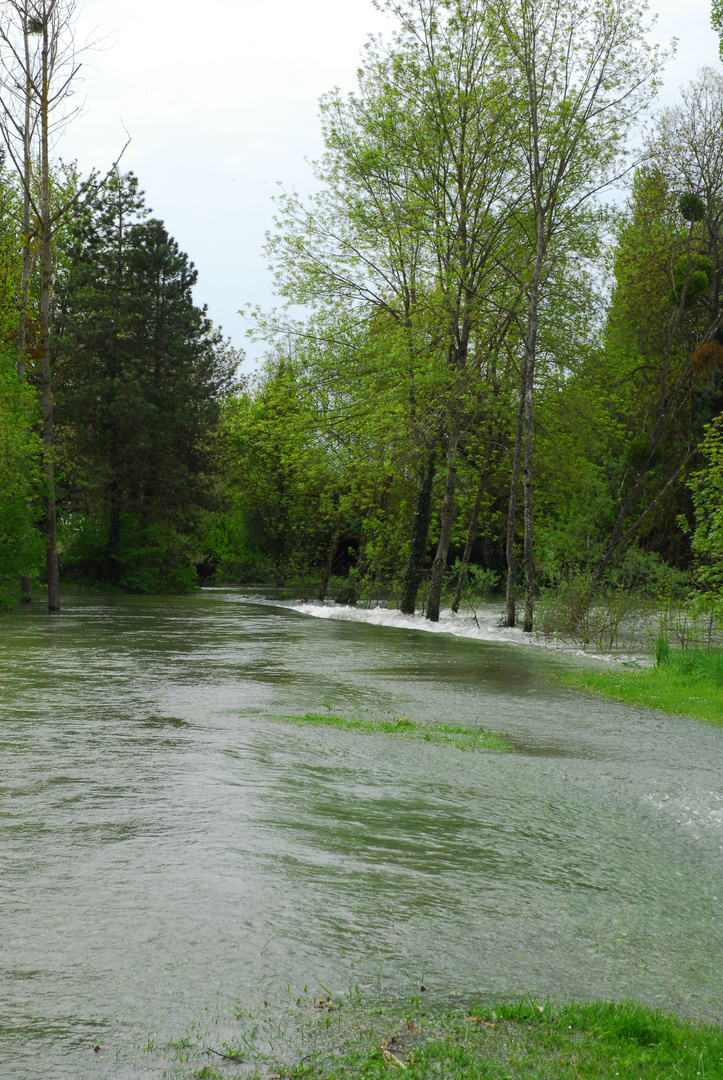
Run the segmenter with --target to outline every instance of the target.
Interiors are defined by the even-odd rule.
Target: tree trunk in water
[[[436,449],[428,453],[427,461],[421,477],[416,498],[410,550],[406,568],[401,588],[400,612],[413,615],[415,612],[417,596],[423,572],[427,549],[431,509],[431,495],[435,474]]]
[[[535,575],[533,544],[533,491],[532,476],[533,454],[533,394],[534,356],[529,366],[525,400],[525,458],[523,474],[524,506],[524,548],[525,570],[525,605],[523,627],[523,632],[531,632],[533,628],[533,614]]]
[[[514,546],[519,479],[522,451],[522,443],[526,386],[526,357],[523,357],[521,368],[521,383],[516,425],[515,445],[512,468],[506,544],[506,554],[508,570],[506,592],[506,619],[508,627],[514,627],[516,622],[515,587],[516,565]]]
[[[42,404],[44,454],[44,469],[46,488],[45,511],[46,546],[46,559],[49,611],[56,611],[60,609],[57,540],[57,524],[55,498],[53,404],[49,341],[50,246],[49,234],[42,237],[42,249],[47,248],[47,264],[44,249],[41,253],[44,263],[41,274],[41,364],[42,386],[41,400]]]
[[[46,487],[45,524],[46,528],[46,557],[49,611],[58,611],[60,607],[57,541],[57,523],[55,497],[53,406],[50,347],[50,302],[52,287],[50,190],[49,147],[49,93],[50,48],[48,20],[43,25],[42,84],[40,106],[41,152],[40,247],[41,278],[40,285],[40,339],[42,388],[41,397],[43,422],[44,468]]]
[[[524,474],[524,543],[525,565],[525,609],[523,631],[529,633],[533,630],[535,574],[533,543],[533,398],[538,324],[539,291],[545,247],[545,221],[543,209],[539,207],[537,215],[537,238],[536,255],[532,280],[530,284],[527,330],[525,344],[525,451]]]
[[[108,529],[105,560],[105,573],[109,582],[116,583],[120,576],[120,566],[118,557],[120,549],[121,527],[121,493],[120,484],[115,476],[109,486],[109,506]]]
[[[477,492],[470,520],[466,542],[461,565],[458,577],[454,599],[452,605],[452,611],[456,614],[460,606],[462,593],[467,578],[472,550],[477,534],[480,509],[485,490],[486,474],[486,467],[480,473]]]
[[[458,426],[456,424],[448,445],[447,460],[447,472],[440,524],[440,535],[432,571],[426,617],[433,622],[439,622],[441,597],[450,543],[454,512],[454,500],[457,476],[457,447],[459,436]]]
[[[326,593],[333,566],[333,561],[336,555],[341,531],[341,520],[338,519],[329,553],[322,575],[318,597],[322,603],[325,599]]]
[[[32,263],[30,245],[30,198],[29,187],[32,167],[30,131],[31,125],[31,88],[29,75],[30,67],[28,33],[26,28],[24,36],[26,78],[23,141],[23,200],[21,234],[22,247],[21,291],[19,304],[17,373],[21,382],[25,382],[27,361],[27,311],[32,270]],[[20,602],[28,605],[31,601],[31,590],[32,586],[30,570],[20,577]]]

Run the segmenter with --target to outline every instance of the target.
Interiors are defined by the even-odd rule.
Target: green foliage
[[[705,203],[701,197],[694,193],[685,193],[678,199],[678,209],[682,217],[687,221],[691,223],[700,221],[705,217],[706,209]]]
[[[665,637],[660,636],[656,639],[655,646],[655,658],[656,666],[660,666],[670,662],[670,645]]]
[[[267,556],[261,552],[259,538],[255,534],[248,512],[234,503],[233,496],[228,494],[224,507],[206,516],[201,527],[201,544],[207,566],[213,577],[223,582],[250,583],[263,583],[273,580],[273,566]]]
[[[722,61],[723,59],[723,0],[712,0],[711,11],[711,24],[713,28],[719,35],[719,52]]]
[[[55,299],[54,319],[55,365],[63,371],[56,397],[57,446],[65,469],[65,489],[58,492],[62,515],[70,524],[61,564],[62,572],[134,591],[186,591],[193,585],[199,515],[213,498],[211,440],[220,412],[219,398],[227,390],[237,357],[228,351],[191,295],[198,274],[159,220],[149,219],[135,176],[114,176],[75,223],[67,238]]]
[[[691,307],[699,302],[710,292],[715,280],[715,267],[712,259],[702,254],[697,254],[691,258],[681,257],[676,264],[673,271],[674,289],[672,295],[673,304],[679,302],[682,296],[684,285],[686,290],[685,301],[686,307]]]
[[[611,651],[619,647],[621,635],[631,633],[640,617],[650,613],[655,601],[664,597],[668,605],[665,612],[670,615],[673,599],[683,599],[688,581],[685,575],[668,565],[655,552],[645,552],[634,545],[625,551],[624,556],[609,565],[602,578],[595,578],[590,567],[577,569],[566,564],[541,592],[538,608],[538,626],[547,638],[562,638],[586,647],[592,645],[600,651]]]
[[[701,449],[707,464],[692,475],[689,484],[693,500],[695,515],[695,526],[692,539],[692,545],[695,558],[695,573],[697,582],[703,591],[710,594],[717,600],[723,599],[723,417],[719,417],[708,427]]]
[[[142,515],[125,510],[121,516],[119,541],[112,557],[112,565],[108,566],[108,520],[98,516],[76,516],[62,528],[60,535],[63,555],[64,580],[90,586],[97,585],[132,593],[182,594],[195,591],[197,579],[193,548],[189,548],[189,539],[175,530],[172,524],[166,521],[149,523]]]
[[[35,527],[39,497],[42,491],[41,442],[33,428],[34,406],[33,394],[19,381],[15,366],[15,356],[6,350],[0,350],[0,504],[0,608],[12,606],[19,597],[20,575],[36,574],[44,551],[43,539]]]
[[[331,448],[320,440],[313,410],[309,405],[295,365],[291,359],[281,358],[270,363],[255,394],[245,393],[229,400],[224,412],[224,438],[229,467],[228,478],[233,478],[233,518],[237,524],[236,532],[237,554],[230,556],[247,562],[251,536],[257,546],[256,562],[260,567],[264,559],[272,564],[277,582],[281,584],[291,573],[304,575],[319,567],[327,553],[345,492],[340,470]]]

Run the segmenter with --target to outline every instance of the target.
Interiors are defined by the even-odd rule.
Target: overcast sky
[[[137,173],[148,202],[200,270],[195,300],[208,305],[210,315],[238,345],[244,345],[246,324],[236,311],[255,303],[267,308],[274,304],[272,282],[262,250],[265,231],[272,226],[272,196],[278,182],[303,192],[313,190],[313,178],[306,160],[321,152],[317,99],[330,88],[353,89],[365,37],[391,25],[369,0],[175,0],[85,0],[77,38],[104,36],[103,49],[86,55],[83,71],[85,111],[66,131],[57,153],[66,160],[76,159],[83,170],[109,167],[129,134],[132,140],[123,158],[123,167]],[[662,42],[679,37],[677,58],[668,66],[660,101],[673,102],[679,89],[705,63],[720,70],[716,38],[710,27],[710,0],[659,0],[650,7],[660,15],[654,38]],[[258,345],[248,351],[258,356]]]

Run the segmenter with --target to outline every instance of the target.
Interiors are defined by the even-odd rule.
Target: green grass
[[[666,662],[650,668],[614,668],[604,672],[590,671],[579,671],[557,676],[568,686],[600,694],[618,701],[647,707],[712,723],[723,724],[723,650],[692,650],[688,651],[671,651]]]
[[[525,996],[512,1001],[472,1003],[469,1008],[443,1012],[426,1011],[424,998],[417,994],[410,1010],[396,1012],[325,996],[295,1012],[295,1035],[288,1042],[261,1032],[266,1022],[257,1016],[248,1031],[212,1050],[200,1037],[192,1054],[186,1040],[180,1057],[187,1069],[163,1075],[194,1077],[198,1080],[231,1080],[274,1076],[297,1080],[373,1080],[403,1075],[408,1080],[609,1080],[619,1077],[631,1080],[723,1080],[723,1030],[718,1024],[694,1023],[633,1001],[552,1003]]]
[[[379,734],[429,742],[439,745],[453,746],[464,751],[489,749],[504,751],[513,749],[505,733],[494,733],[480,727],[473,728],[445,723],[419,723],[404,717],[389,720],[355,716],[345,717],[328,713],[308,713],[301,715],[272,716],[275,721],[307,726],[322,726],[366,735]]]
[[[324,1080],[389,1077],[392,1066],[410,1080],[438,1077],[448,1080],[504,1080],[523,1076],[540,1080],[627,1077],[654,1080],[707,1077],[723,1079],[723,1032],[719,1026],[694,1025],[633,1002],[554,1005],[525,998],[512,1003],[471,1009],[469,1014],[450,1014],[433,1019],[411,1016],[382,1041],[362,1038],[344,1054],[330,1060],[302,1064],[288,1071],[289,1078]]]

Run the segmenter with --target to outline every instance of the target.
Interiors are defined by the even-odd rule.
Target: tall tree
[[[616,286],[608,319],[606,356],[616,365],[616,380],[632,397],[621,409],[625,394],[620,392],[617,410],[631,428],[631,452],[625,456],[625,470],[616,476],[617,510],[596,570],[600,576],[617,550],[638,532],[683,476],[703,436],[703,426],[717,415],[721,405],[720,367],[723,351],[723,76],[706,68],[683,93],[681,104],[665,110],[650,138],[646,166],[637,172],[627,213],[620,228],[615,258]]]
[[[210,464],[208,438],[219,417],[219,401],[240,358],[228,349],[192,296],[198,272],[158,220],[150,219],[134,176],[114,174],[88,204],[66,248],[54,304],[56,363],[65,370],[58,389],[58,424],[61,447],[66,458],[83,464],[84,481],[68,494],[74,505],[104,525],[103,541],[86,563],[86,571],[126,587],[153,589],[154,566],[134,567],[129,538],[133,534],[137,561],[151,560],[164,529],[175,530],[178,537],[192,534],[194,516],[205,501]],[[157,575],[163,588],[168,567],[159,549]]]
[[[524,272],[525,308],[518,420],[508,530],[508,625],[515,624],[513,536],[517,494],[514,473],[522,463],[524,502],[525,594],[524,631],[532,631],[535,577],[533,523],[534,394],[540,314],[546,282],[551,281],[550,265],[562,250],[574,250],[575,241],[589,252],[597,221],[594,214],[585,215],[585,208],[621,176],[631,125],[655,93],[655,78],[663,60],[647,42],[641,11],[627,0],[598,0],[592,6],[575,0],[515,0],[511,3],[495,0],[495,12],[509,52],[509,76],[519,112],[512,149],[521,155],[526,175],[525,203],[515,217],[529,255]]]
[[[323,103],[327,154],[319,174],[326,190],[309,208],[293,197],[284,201],[285,220],[273,245],[283,294],[296,302],[345,303],[382,312],[399,326],[408,350],[408,386],[416,430],[411,434],[418,446],[418,495],[402,602],[403,610],[414,611],[420,575],[419,561],[428,546],[429,500],[437,460],[446,461],[439,538],[432,570],[427,615],[437,620],[454,516],[460,439],[465,437],[470,389],[506,320],[499,313],[509,308],[509,279],[500,272],[500,248],[507,242],[510,206],[515,202],[515,168],[508,152],[513,110],[499,48],[499,35],[481,0],[391,0],[386,6],[398,26],[390,45],[371,41],[359,79],[358,92],[346,99],[335,93]],[[415,373],[434,357],[439,388],[432,408],[420,407]]]
[[[60,205],[51,206],[50,143],[77,110],[68,105],[80,67],[76,58],[73,29],[77,0],[8,0],[0,17],[0,59],[2,63],[0,98],[2,113],[0,128],[9,155],[16,168],[23,187],[23,274],[20,310],[19,348],[26,348],[24,318],[27,309],[30,266],[29,247],[31,232],[37,237],[40,272],[39,305],[39,337],[45,485],[46,567],[49,611],[60,610],[55,483],[54,423],[54,390],[51,364],[50,315],[54,270],[52,255],[52,238],[77,198],[77,192]],[[20,375],[24,373],[25,360],[22,354],[19,360]]]

